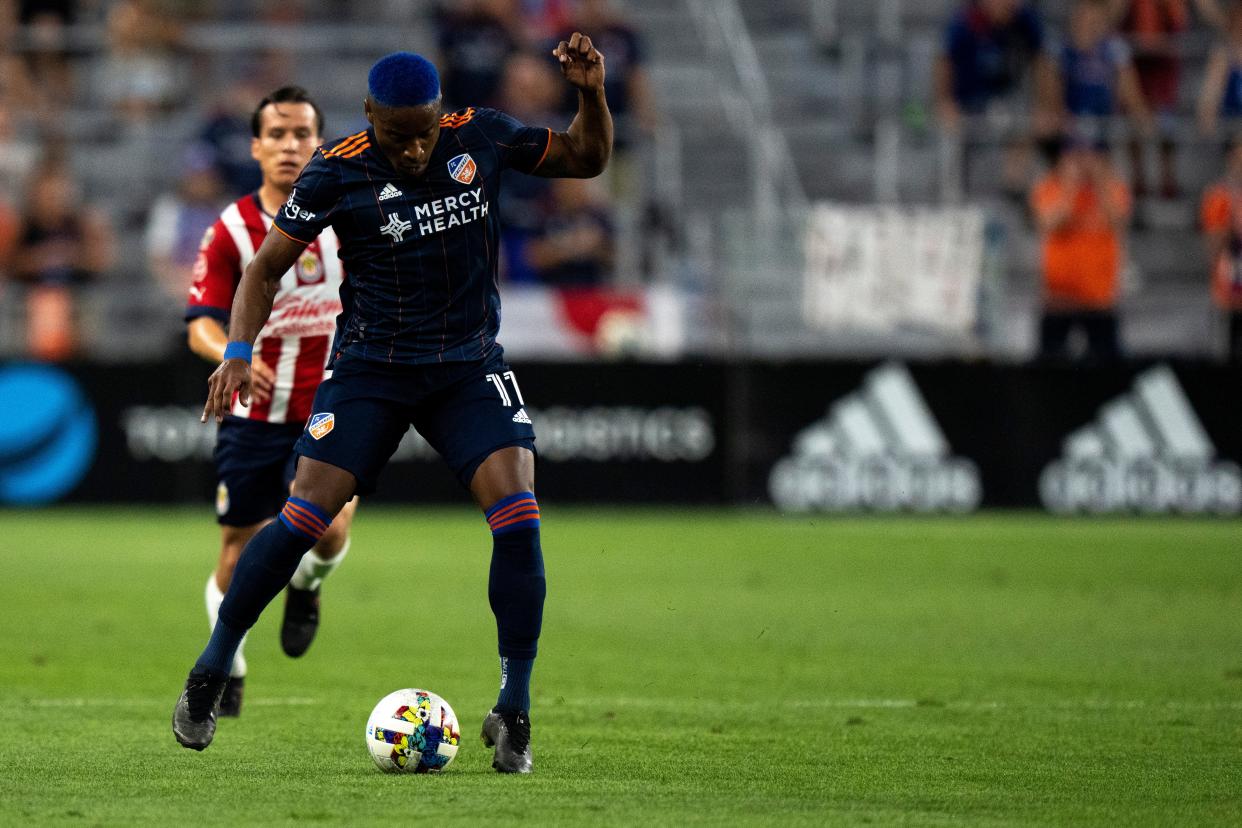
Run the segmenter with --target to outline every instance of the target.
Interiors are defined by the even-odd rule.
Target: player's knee
[[[495,451],[481,463],[471,479],[470,488],[478,501],[486,509],[506,498],[521,493],[534,493],[534,454],[530,449],[522,446],[510,446]]]

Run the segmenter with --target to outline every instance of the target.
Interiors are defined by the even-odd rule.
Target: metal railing
[[[735,132],[746,140],[751,153],[752,194],[756,220],[761,223],[774,223],[784,210],[802,210],[807,206],[807,199],[783,132],[764,128],[774,122],[772,98],[758,55],[736,0],[687,0],[689,8],[706,44],[708,54],[716,65],[718,77],[735,76],[738,86],[735,94],[726,95],[727,115]]]

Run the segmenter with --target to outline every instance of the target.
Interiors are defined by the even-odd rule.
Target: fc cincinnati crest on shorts
[[[334,426],[334,413],[318,413],[313,414],[308,424],[308,431],[313,439],[318,440],[325,436],[333,430]]]
[[[455,180],[463,184],[468,185],[473,182],[477,169],[476,165],[472,158],[468,153],[464,153],[449,160],[447,165],[450,176]]]

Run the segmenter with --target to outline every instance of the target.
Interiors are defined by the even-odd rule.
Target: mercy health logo
[[[1126,511],[1236,514],[1242,510],[1242,476],[1236,463],[1217,461],[1212,443],[1172,370],[1160,365],[1141,374],[1134,382],[1133,390],[1105,404],[1094,421],[1069,435],[1063,443],[1063,456],[1046,466],[1039,481],[1040,498],[1047,508],[1056,513]]]
[[[777,462],[769,475],[769,494],[778,507],[792,511],[862,509],[880,511],[906,510],[968,512],[977,508],[982,495],[978,471],[970,460],[952,456],[949,445],[908,371],[901,364],[889,363],[867,374],[862,389],[836,402],[825,417],[806,428],[795,437],[793,453]]]

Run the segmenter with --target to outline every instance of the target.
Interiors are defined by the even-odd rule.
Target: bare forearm
[[[572,152],[575,162],[574,174],[579,177],[595,177],[604,171],[612,153],[614,127],[603,89],[579,90],[579,109],[566,134],[572,145]]]
[[[225,347],[228,341],[228,337],[223,326],[217,320],[204,316],[192,320],[188,328],[188,343],[192,352],[209,362],[218,363],[222,360]]]
[[[230,341],[254,342],[270,315],[283,271],[273,273],[270,267],[265,269],[257,256],[246,269],[238,286],[231,310],[229,337]]]

